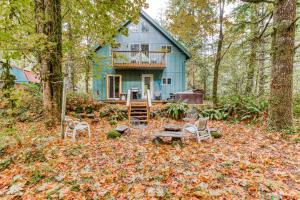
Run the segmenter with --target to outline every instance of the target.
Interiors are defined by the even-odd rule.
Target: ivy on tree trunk
[[[292,127],[293,123],[292,109],[293,91],[293,70],[295,35],[296,4],[296,0],[277,0],[275,4],[274,12],[273,27],[274,29],[272,45],[272,62],[271,75],[269,107],[269,126],[271,129],[278,130],[288,129]]]
[[[47,125],[51,125],[55,122],[60,118],[61,99],[62,93],[62,66],[61,62],[62,56],[62,26],[61,19],[61,0],[35,0],[35,17],[36,33],[39,34],[44,35],[45,41],[43,48],[38,52],[38,59],[41,69],[41,77],[43,88],[43,102],[44,112],[45,118],[49,124]]]

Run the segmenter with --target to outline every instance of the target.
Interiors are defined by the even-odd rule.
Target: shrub
[[[23,84],[21,88],[16,90],[12,90],[8,98],[1,96],[1,102],[4,103],[0,106],[4,108],[1,112],[0,115],[4,117],[8,116],[13,117],[17,120],[20,121],[31,121],[35,120],[40,117],[43,111],[42,95],[39,87],[35,85],[31,84]]]
[[[109,138],[113,139],[121,137],[121,133],[119,133],[119,132],[115,130],[112,130],[107,133],[107,138]]]
[[[46,158],[42,150],[40,149],[31,149],[27,151],[24,154],[24,159],[25,163],[41,162],[45,162],[46,160]]]
[[[218,131],[211,131],[211,136],[214,138],[218,138],[222,137],[221,133]]]
[[[113,126],[117,125],[117,121],[113,120],[110,120],[109,123],[112,127]]]
[[[87,114],[91,114],[93,111],[93,107],[91,106],[86,106],[85,109],[85,113]]]
[[[81,106],[76,106],[74,110],[75,113],[78,114],[85,112],[84,111],[83,107]]]
[[[176,120],[181,119],[182,119],[185,113],[188,109],[188,107],[187,103],[180,101],[178,102],[172,103],[168,103],[166,106],[166,112],[171,118]]]
[[[220,101],[219,107],[210,109],[205,109],[201,111],[200,112],[200,116],[203,117],[209,117],[210,119],[219,120],[231,120],[236,122],[241,121],[247,121],[256,122],[259,120],[263,120],[267,114],[268,102],[267,100],[263,99],[256,99],[255,97],[243,96],[233,96],[229,97],[221,98]]]
[[[12,165],[12,159],[10,158],[5,160],[4,160],[0,162],[0,172],[6,169],[10,166],[11,163]]]
[[[91,114],[93,111],[98,109],[98,105],[89,94],[78,92],[69,92],[68,94],[67,92],[66,102],[68,111],[73,111],[77,113],[81,113],[86,112],[87,114]]]
[[[294,96],[293,107],[293,111],[294,117],[299,118],[300,118],[300,93],[295,95]]]
[[[108,105],[99,113],[100,118],[108,117],[108,120],[111,121],[119,121],[126,120],[127,118],[127,110],[121,108],[116,106]]]

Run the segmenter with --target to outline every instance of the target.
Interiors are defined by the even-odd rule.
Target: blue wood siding
[[[162,70],[114,70],[111,66],[111,48],[108,46],[101,48],[97,51],[97,54],[104,59],[94,65],[94,74],[93,85],[94,97],[100,100],[106,99],[106,74],[118,74],[122,75],[122,92],[127,92],[128,89],[136,87],[141,89],[142,85],[141,78],[142,74],[153,74],[154,83],[153,81],[154,92],[161,91],[162,99],[167,99],[170,93],[184,91],[186,88],[186,83],[185,62],[187,58],[185,54],[173,43],[159,31],[156,27],[151,25],[145,18],[141,17],[139,23],[136,25],[139,27],[138,32],[132,32],[130,26],[135,26],[132,24],[128,24],[129,32],[128,36],[118,35],[115,39],[120,43],[120,47],[113,50],[130,50],[130,44],[149,44],[150,51],[157,51],[162,50],[162,46],[170,45],[172,49],[171,53],[167,54],[166,68]],[[162,78],[171,78],[172,83],[169,85],[162,85]],[[148,25],[149,31],[147,32],[141,32],[141,23]]]

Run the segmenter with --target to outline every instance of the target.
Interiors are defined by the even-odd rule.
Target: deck
[[[112,104],[126,104],[126,100],[102,100],[102,102]],[[152,100],[152,102],[151,100],[152,104],[165,104],[169,102],[170,101],[164,100]],[[142,99],[140,100],[132,100],[132,102],[145,102],[147,101]]]

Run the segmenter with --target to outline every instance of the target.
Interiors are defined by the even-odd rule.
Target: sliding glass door
[[[122,80],[121,75],[107,75],[107,98],[110,99],[116,99],[120,98],[120,94],[122,90],[121,89],[121,84]]]

